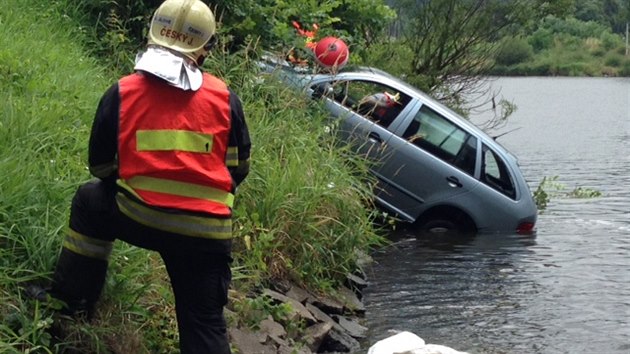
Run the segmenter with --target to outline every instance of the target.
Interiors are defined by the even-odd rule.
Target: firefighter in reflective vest
[[[122,78],[105,92],[98,106],[89,141],[89,170],[97,179],[80,186],[72,201],[69,228],[53,277],[50,295],[66,303],[65,312],[74,315],[82,313],[92,316],[105,280],[109,256],[115,239],[158,252],[165,264],[174,292],[181,353],[230,353],[223,312],[231,279],[232,211],[235,189],[249,173],[250,140],[240,99],[224,82],[200,69],[214,42],[215,20],[212,11],[200,0],[166,0],[157,9],[151,21],[147,50],[137,56],[134,73]]]

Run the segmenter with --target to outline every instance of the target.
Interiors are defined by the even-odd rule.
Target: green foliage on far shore
[[[0,86],[5,98],[0,119],[0,170],[4,172],[0,187],[0,353],[54,353],[75,348],[81,352],[100,353],[171,353],[177,351],[177,332],[172,295],[167,275],[159,257],[153,253],[117,242],[111,258],[107,281],[95,321],[89,323],[68,321],[53,314],[58,303],[39,303],[23,295],[23,287],[30,282],[47,283],[52,273],[68,221],[70,202],[77,187],[91,178],[87,169],[87,143],[94,112],[101,95],[118,77],[109,65],[109,59],[86,56],[90,32],[76,23],[77,10],[64,2],[31,1],[26,7],[18,0],[9,0],[0,10]],[[219,47],[204,68],[224,79],[242,98],[253,142],[251,175],[238,190],[235,214],[234,292],[252,295],[275,279],[288,279],[315,291],[330,293],[344,281],[347,274],[356,270],[359,257],[383,241],[372,222],[374,217],[370,202],[370,182],[364,161],[348,158],[345,151],[335,147],[335,139],[323,129],[321,108],[285,88],[257,76],[247,49],[231,54]],[[237,301],[231,309],[236,311],[231,323],[247,324],[253,310]],[[63,331],[62,342],[55,342],[50,331]],[[282,314],[282,309],[264,308],[268,312]]]
[[[529,34],[519,37],[507,37],[502,39],[502,45],[496,56],[496,64],[490,74],[500,76],[625,76],[630,76],[630,55],[626,55],[626,47],[624,39],[621,35],[612,32],[610,28],[592,21],[586,22],[573,18],[561,19],[550,16],[543,20],[536,30]]]
[[[563,32],[553,32],[543,27],[528,36],[503,37],[499,43],[499,48],[493,58],[494,63],[484,75],[491,76],[567,76],[630,77],[630,55],[625,55],[625,43],[622,37],[597,24],[585,24],[577,20],[568,22],[573,26],[595,28],[599,31],[593,32],[583,31],[582,37]],[[407,81],[411,84],[435,95],[440,96],[424,75],[411,75],[408,66],[415,54],[403,40],[390,39],[371,46],[369,51],[365,51],[363,64],[384,63],[388,72]],[[456,102],[448,101],[449,105],[456,110],[465,106],[465,102]]]

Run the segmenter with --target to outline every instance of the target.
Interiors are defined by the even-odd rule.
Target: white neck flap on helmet
[[[197,91],[201,86],[203,79],[203,74],[199,68],[184,57],[160,46],[150,45],[145,52],[139,53],[136,57],[136,61],[134,69],[150,73],[166,81],[170,84],[181,89]]]

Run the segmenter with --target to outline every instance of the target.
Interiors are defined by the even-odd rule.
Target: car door
[[[387,156],[377,172],[380,182],[377,199],[382,203],[396,209],[400,216],[413,222],[421,212],[432,206],[468,193],[480,184],[474,177],[479,157],[479,140],[473,135],[427,105],[419,101],[411,113],[397,129],[398,134],[392,136],[385,143],[381,155]]]
[[[409,110],[410,97],[390,86],[378,82],[365,79],[359,80],[346,79],[342,78],[318,83],[311,86],[315,96],[323,98],[326,107],[333,117],[336,130],[342,140],[350,144],[356,152],[370,160],[371,170],[378,175],[379,166],[384,159],[384,143],[390,139],[394,129]],[[380,107],[370,100],[375,95],[388,94],[393,100],[388,107]]]

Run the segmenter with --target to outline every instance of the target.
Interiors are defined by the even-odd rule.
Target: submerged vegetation
[[[557,199],[566,198],[585,199],[596,198],[602,196],[601,191],[587,187],[577,186],[572,189],[568,189],[564,184],[558,182],[559,176],[555,176],[549,177],[545,176],[533,193],[534,198],[539,212],[543,212],[552,198]]]

